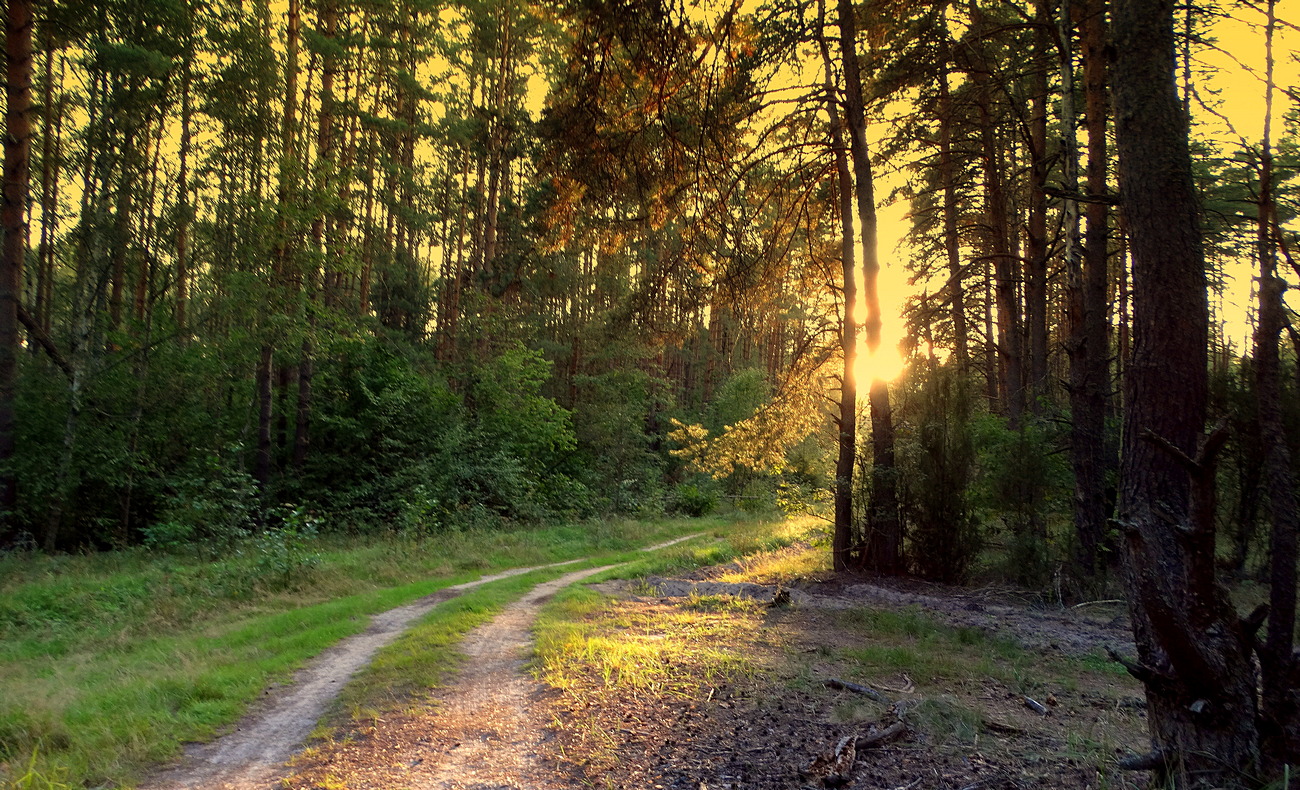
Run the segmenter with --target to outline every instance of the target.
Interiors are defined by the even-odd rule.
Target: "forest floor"
[[[1037,607],[1009,591],[948,588],[902,580],[882,583],[807,571],[825,550],[796,545],[677,577],[567,586],[600,570],[582,570],[538,587],[462,644],[469,659],[456,680],[427,697],[379,715],[339,720],[292,761],[276,786],[300,790],[550,788],[576,787],[716,789],[858,787],[886,790],[982,790],[1051,787],[1064,790],[1124,786],[1137,779],[1115,769],[1116,760],[1146,743],[1141,689],[1103,656],[1105,647],[1131,650],[1123,609],[1110,601],[1072,609]],[[875,696],[827,685],[833,679],[864,687]]]

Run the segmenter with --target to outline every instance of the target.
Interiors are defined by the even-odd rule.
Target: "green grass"
[[[577,679],[593,672],[608,686],[627,687],[654,693],[694,697],[705,684],[754,674],[762,670],[742,652],[721,646],[742,642],[756,633],[765,608],[758,602],[726,596],[691,596],[680,609],[649,616],[613,612],[610,598],[583,587],[565,590],[544,607],[536,625],[535,671],[547,684],[560,689],[570,688]],[[736,524],[722,540],[706,544],[694,542],[641,558],[603,575],[643,581],[646,576],[675,573],[773,552],[809,538],[818,528],[809,521],[790,521],[778,523],[752,522]]]
[[[0,559],[0,744],[0,787],[16,787],[24,775],[76,786],[130,783],[149,765],[175,757],[184,741],[208,739],[232,723],[268,683],[284,677],[338,640],[364,629],[369,616],[489,571],[617,552],[697,531],[725,531],[722,519],[597,523],[535,530],[452,533],[425,540],[321,538],[286,569],[282,554],[268,560],[261,546],[251,543],[215,563],[196,556],[156,556],[138,550],[83,556],[12,556]],[[474,597],[455,606],[462,620],[440,638],[452,641],[474,617],[486,617],[487,608],[474,614]],[[450,647],[424,661],[429,666],[447,666]],[[508,591],[530,583],[518,577],[498,583]],[[393,658],[389,674],[416,670]],[[427,680],[435,670],[424,667],[419,677]]]

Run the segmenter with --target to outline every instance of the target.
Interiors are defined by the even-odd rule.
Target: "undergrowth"
[[[448,532],[435,537],[346,539],[338,536],[315,537],[307,547],[292,543],[270,546],[268,538],[246,541],[218,561],[185,552],[159,555],[136,550],[81,556],[12,555],[0,558],[0,745],[0,788],[115,785],[135,781],[148,766],[174,757],[184,741],[209,739],[235,721],[271,680],[281,679],[332,644],[367,627],[369,615],[401,605],[487,571],[622,551],[692,532],[724,529],[724,519],[595,522],[532,530]],[[426,660],[441,666],[449,647]],[[294,562],[295,553],[309,553],[310,563]],[[463,630],[464,621],[445,636],[448,641]],[[398,675],[410,669],[396,664],[390,670]]]

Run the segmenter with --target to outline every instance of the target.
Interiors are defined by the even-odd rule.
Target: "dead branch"
[[[20,302],[17,307],[19,321],[26,327],[32,340],[38,344],[70,380],[73,376],[73,371],[70,365],[62,355],[53,341],[27,311]]]
[[[1121,770],[1136,771],[1166,770],[1171,761],[1168,753],[1162,750],[1156,750],[1144,755],[1138,755],[1120,760],[1117,765]]]
[[[985,728],[996,733],[1011,735],[1021,735],[1025,733],[1025,730],[1009,725],[989,719],[985,719],[982,723]]]
[[[878,745],[901,735],[907,731],[908,727],[903,721],[897,721],[884,729],[870,735],[859,737],[857,743],[859,748]]]
[[[1143,664],[1129,660],[1117,652],[1113,647],[1107,646],[1106,651],[1109,658],[1124,667],[1130,675],[1144,684],[1153,684],[1171,680],[1165,674]]]
[[[860,684],[844,681],[837,678],[831,678],[825,681],[824,685],[830,688],[849,691],[866,696],[875,701],[883,703],[889,703],[890,701],[886,696],[871,688]]]
[[[1092,606],[1125,603],[1124,599],[1106,599],[1102,600],[1087,601],[1072,605],[1070,608],[1075,609]]]

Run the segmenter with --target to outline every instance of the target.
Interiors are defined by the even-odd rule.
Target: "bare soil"
[[[813,788],[845,786],[886,790],[993,790],[997,788],[1079,790],[1130,784],[1134,779],[1114,769],[1116,759],[1145,744],[1145,713],[1136,684],[1092,664],[1105,645],[1127,650],[1130,641],[1121,608],[1108,603],[1068,611],[1038,607],[995,592],[898,582],[840,579],[794,586],[788,605],[736,607],[741,626],[713,648],[743,656],[756,671],[740,675],[716,674],[704,663],[673,668],[692,682],[653,692],[608,682],[594,665],[559,691],[531,678],[525,669],[535,615],[554,592],[604,569],[581,570],[540,586],[468,636],[462,647],[469,658],[455,682],[405,710],[352,724],[286,762],[298,748],[341,683],[378,648],[358,659],[346,644],[291,689],[280,692],[228,739],[193,750],[186,763],[158,779],[150,788],[293,788],[297,790],[468,790],[589,787],[718,790],[722,788]],[[1006,671],[925,677],[902,670],[867,679],[845,653],[873,639],[855,630],[846,613],[861,609],[917,609],[932,621],[1016,641],[1027,654]],[[599,584],[614,599],[593,620],[653,622],[698,605],[702,595],[774,600],[777,584],[725,584],[719,567],[681,578]],[[888,700],[879,703],[823,684],[835,676],[876,687]],[[854,758],[832,766],[836,744],[856,744]],[[420,612],[390,618],[398,632]],[[894,725],[899,734],[872,744],[871,740]],[[450,594],[412,604],[424,611]],[[1045,706],[1046,716],[1028,708],[1027,696]]]

